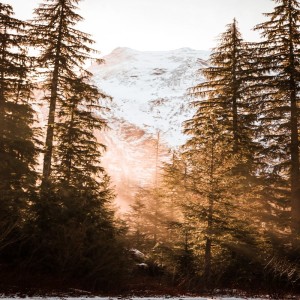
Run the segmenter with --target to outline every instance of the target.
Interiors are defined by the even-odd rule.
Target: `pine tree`
[[[44,80],[43,87],[47,92],[46,100],[49,101],[49,110],[45,148],[45,152],[43,164],[42,191],[46,188],[50,181],[52,164],[53,150],[56,135],[55,131],[57,114],[57,105],[63,103],[66,99],[65,92],[72,88],[72,80],[76,80],[81,72],[82,76],[91,75],[84,68],[84,64],[94,50],[88,46],[93,43],[88,34],[75,29],[75,25],[83,18],[75,12],[79,0],[47,0],[35,10],[34,28],[31,33],[34,45],[40,48],[41,53],[38,59],[39,65],[44,71],[40,72]]]
[[[252,173],[251,163],[253,168],[254,154],[257,146],[253,141],[255,134],[255,130],[256,112],[248,101],[245,92],[245,80],[247,76],[247,64],[249,57],[249,50],[246,43],[242,40],[241,34],[238,29],[236,20],[231,24],[227,25],[227,30],[220,37],[218,46],[214,48],[209,59],[211,66],[202,70],[201,71],[207,81],[201,83],[190,89],[190,94],[194,97],[201,98],[200,102],[195,102],[196,107],[198,106],[205,107],[207,102],[214,111],[220,124],[225,125],[227,134],[232,140],[232,144],[230,148],[233,154],[237,154],[242,155],[239,168],[244,170],[238,171],[248,176]],[[201,118],[201,111],[198,111],[199,115],[194,118]]]
[[[219,44],[213,51],[210,58],[211,67],[202,70],[206,81],[190,89],[191,96],[198,98],[194,103],[197,110],[193,118],[185,122],[185,132],[191,136],[185,146],[185,151],[184,155],[187,166],[187,181],[186,185],[191,195],[190,200],[186,205],[186,215],[191,225],[194,221],[195,227],[202,228],[200,238],[205,240],[204,263],[203,277],[206,283],[210,284],[211,276],[216,267],[217,260],[213,258],[213,253],[226,252],[232,256],[239,255],[238,245],[249,243],[254,247],[255,242],[251,237],[251,232],[247,231],[248,221],[253,215],[246,215],[254,205],[260,205],[254,199],[253,192],[257,169],[255,155],[259,146],[254,140],[256,125],[256,113],[248,102],[245,91],[247,72],[247,62],[249,58],[249,51],[246,44],[242,40],[235,21],[228,25],[226,32],[221,35]],[[259,220],[256,216],[257,221],[259,226]],[[222,239],[226,238],[226,242]]]
[[[40,48],[40,54],[38,64],[43,85],[46,95],[45,99],[49,101],[49,110],[43,166],[43,172],[41,188],[41,198],[34,205],[36,214],[35,225],[35,243],[39,243],[36,260],[40,262],[45,271],[70,276],[80,273],[83,281],[91,282],[95,286],[104,286],[120,276],[122,265],[122,247],[118,241],[119,230],[112,205],[114,194],[110,187],[110,179],[101,166],[100,158],[105,146],[96,141],[96,133],[104,129],[107,123],[101,118],[101,110],[100,99],[109,97],[101,93],[91,82],[91,73],[84,69],[84,65],[94,51],[88,46],[93,42],[88,35],[74,28],[78,21],[83,20],[76,12],[78,0],[47,0],[35,10],[36,17],[33,22],[32,43]]]
[[[37,161],[38,150],[37,143],[37,133],[33,126],[35,113],[31,105],[31,96],[33,88],[29,76],[31,62],[27,55],[25,46],[28,42],[25,32],[26,24],[23,22],[13,17],[13,8],[9,5],[0,3],[0,40],[1,44],[0,53],[0,162],[0,183],[1,205],[0,213],[1,225],[19,225],[24,222],[24,215],[27,211],[29,203],[33,200],[37,175],[35,169]]]
[[[204,265],[203,276],[205,281],[209,286],[214,267],[212,265],[213,250],[220,242],[220,237],[228,234],[228,231],[223,228],[229,227],[230,221],[234,214],[234,207],[233,198],[231,194],[233,189],[231,171],[234,165],[229,149],[231,141],[225,138],[215,118],[216,117],[211,111],[206,111],[206,116],[202,126],[197,124],[197,131],[201,132],[201,136],[195,136],[190,139],[185,146],[185,151],[184,155],[187,163],[186,188],[189,194],[189,200],[184,205],[185,217],[190,225],[194,227],[199,239],[204,241],[203,249]]]
[[[299,80],[299,61],[300,57],[299,46],[300,39],[299,28],[299,23],[300,13],[298,0],[275,0],[276,6],[273,12],[265,14],[270,19],[259,25],[254,29],[261,31],[262,42],[255,45],[256,49],[256,53],[255,57],[252,61],[256,68],[250,81],[250,93],[253,102],[259,107],[260,111],[261,139],[265,146],[265,161],[269,175],[268,185],[272,185],[276,188],[277,206],[284,206],[281,210],[284,213],[288,206],[287,199],[288,199],[292,208],[292,229],[295,234],[299,234],[300,230],[300,182],[299,159],[299,140],[298,136],[299,124],[298,108]]]
[[[59,111],[59,121],[57,124],[57,149],[54,153],[53,180],[62,190],[61,194],[74,193],[78,195],[77,197],[71,196],[70,198],[74,203],[71,205],[80,207],[84,205],[86,210],[86,214],[90,215],[94,213],[98,219],[97,213],[105,208],[105,193],[103,194],[102,182],[104,178],[104,169],[100,166],[101,148],[104,150],[105,146],[97,141],[95,136],[96,130],[101,131],[106,126],[106,122],[96,114],[101,108],[98,102],[100,97],[104,97],[97,88],[89,83],[90,77],[86,78],[82,77],[72,81],[72,90],[68,94]],[[79,200],[83,198],[89,199],[89,201],[83,200]]]
[[[105,127],[107,123],[97,114],[101,109],[98,98],[105,97],[90,83],[91,77],[82,77],[70,82],[72,88],[65,92],[66,99],[60,106],[56,127],[57,143],[53,156],[53,162],[51,180],[51,187],[48,191],[48,197],[51,201],[40,201],[36,203],[38,236],[40,247],[39,254],[43,259],[43,266],[52,266],[46,271],[67,273],[72,276],[78,272],[82,273],[82,281],[95,280],[97,286],[104,286],[107,282],[111,283],[115,276],[116,280],[121,274],[122,264],[122,247],[118,241],[119,230],[112,205],[114,194],[110,186],[110,179],[105,172],[100,163],[101,153],[106,147],[97,141],[95,133]]]
[[[197,275],[197,262],[195,249],[199,248],[198,234],[196,234],[198,227],[188,216],[191,211],[189,205],[194,195],[188,188],[188,183],[187,164],[186,159],[178,149],[177,151],[173,151],[172,156],[169,162],[165,162],[163,168],[163,174],[164,200],[166,204],[169,217],[168,230],[169,232],[167,241],[169,249],[168,254],[169,272],[173,272],[173,279],[181,286],[192,288],[196,287],[199,282],[199,278]]]
[[[130,211],[126,214],[127,221],[129,228],[129,232],[128,234],[130,238],[130,243],[132,247],[137,249],[143,252],[144,250],[148,250],[146,246],[146,241],[145,237],[146,235],[146,231],[145,210],[146,207],[142,200],[138,197],[137,196],[134,202],[134,203],[130,205]]]
[[[156,265],[163,266],[174,272],[172,264],[174,261],[171,254],[173,250],[174,246],[181,237],[177,237],[180,225],[178,221],[180,213],[179,207],[175,203],[177,196],[174,190],[174,185],[167,180],[164,180],[159,167],[161,163],[159,157],[159,140],[157,140],[156,147],[156,157],[155,161],[156,167],[154,185],[146,187],[140,188],[135,195],[135,202],[130,206],[130,210],[127,215],[127,220],[129,227],[129,240],[132,246],[147,254],[148,256]],[[172,167],[165,163],[165,173]]]

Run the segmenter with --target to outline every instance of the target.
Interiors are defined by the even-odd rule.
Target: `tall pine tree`
[[[298,0],[273,0],[277,4],[273,12],[265,14],[268,20],[261,24],[257,25],[255,29],[261,31],[262,42],[255,45],[256,49],[256,53],[254,61],[256,73],[250,80],[250,94],[252,99],[260,109],[261,139],[265,147],[264,153],[266,158],[266,162],[269,173],[270,180],[268,184],[278,186],[278,205],[287,199],[290,205],[284,205],[282,211],[286,210],[286,207],[291,206],[292,212],[292,231],[298,236],[300,232],[300,182],[299,159],[299,139],[298,135],[299,127],[299,88],[300,36],[299,27],[300,13]],[[289,189],[289,195],[284,191]]]
[[[35,169],[37,161],[38,149],[35,129],[33,129],[34,119],[34,111],[31,104],[32,85],[30,81],[30,61],[27,55],[25,46],[28,41],[25,32],[26,24],[23,22],[13,17],[13,11],[12,6],[0,3],[0,41],[1,45],[0,52],[0,186],[1,202],[0,215],[1,223],[13,225],[24,221],[24,215],[29,204],[33,199],[37,177]]]
[[[93,42],[88,35],[74,28],[77,22],[82,19],[75,11],[79,0],[48,0],[35,11],[36,17],[33,23],[32,35],[34,44],[40,47],[40,55],[38,60],[43,81],[43,87],[46,91],[46,98],[49,102],[49,111],[46,138],[40,201],[36,202],[36,237],[39,242],[38,259],[46,271],[65,274],[70,277],[80,273],[84,281],[91,281],[94,286],[104,286],[119,276],[122,265],[121,258],[122,246],[117,243],[118,231],[112,205],[114,194],[109,186],[109,178],[100,164],[101,152],[105,147],[97,141],[95,134],[100,131],[106,126],[106,122],[100,117],[101,113],[100,98],[109,98],[100,92],[91,82],[91,73],[84,69],[84,65],[93,50],[88,46]]]
[[[45,153],[43,163],[42,192],[45,192],[50,181],[53,153],[53,148],[55,144],[55,130],[57,119],[57,106],[59,102],[62,103],[66,100],[65,92],[72,89],[72,80],[77,80],[80,72],[83,75],[91,75],[84,68],[84,64],[94,50],[91,49],[89,45],[93,43],[89,35],[76,29],[75,26],[83,18],[76,13],[76,5],[80,0],[47,0],[35,10],[35,18],[33,21],[34,28],[31,33],[34,39],[33,40],[34,45],[39,47],[40,51],[40,55],[38,59],[39,66],[43,68],[40,73],[43,77],[44,81],[43,86],[46,91],[46,98],[49,102],[49,109],[47,129],[45,145]]]
[[[253,142],[255,134],[255,130],[256,112],[247,100],[247,96],[245,92],[245,81],[247,74],[247,62],[249,58],[249,50],[246,43],[242,39],[235,19],[231,24],[227,25],[227,30],[220,36],[219,45],[213,49],[210,59],[211,66],[200,71],[205,77],[206,81],[190,89],[190,94],[201,99],[199,102],[195,102],[196,107],[200,106],[205,107],[207,103],[217,116],[218,122],[226,127],[226,131],[232,142],[229,150],[234,154],[238,154],[242,157],[239,166],[239,173],[249,176],[253,171],[253,165],[255,149],[258,145]],[[194,118],[202,118],[201,110]]]
[[[247,226],[249,225],[247,221],[250,216],[246,216],[245,212],[250,210],[254,199],[253,192],[256,171],[255,154],[259,145],[254,142],[256,123],[256,115],[247,101],[247,96],[244,91],[246,83],[247,71],[247,62],[249,58],[249,52],[247,46],[243,41],[239,32],[235,19],[220,37],[220,43],[213,51],[210,57],[211,67],[202,70],[206,81],[190,89],[190,94],[198,99],[193,102],[197,110],[193,118],[185,123],[185,132],[191,136],[185,147],[184,157],[187,163],[187,188],[193,194],[187,216],[193,219],[198,215],[198,221],[202,224],[205,241],[204,266],[204,279],[209,284],[214,267],[213,262],[213,253],[226,250],[234,257],[241,254],[238,248],[245,248],[245,244],[249,243],[248,247],[255,245]],[[222,240],[226,236],[227,241]]]

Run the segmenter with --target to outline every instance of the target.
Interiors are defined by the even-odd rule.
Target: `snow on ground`
[[[65,296],[59,297],[31,297],[23,298],[13,297],[9,298],[0,296],[0,300],[16,300],[20,299],[21,300],[25,299],[32,300],[86,300],[118,300],[122,299],[131,300],[164,300],[168,299],[173,300],[208,300],[212,299],[217,300],[243,300],[247,299],[249,300],[253,299],[258,300],[268,299],[269,300],[273,298],[249,298],[243,297],[245,298],[233,297],[225,297],[227,296],[222,297],[218,296],[214,297],[127,297],[93,297],[63,297]]]

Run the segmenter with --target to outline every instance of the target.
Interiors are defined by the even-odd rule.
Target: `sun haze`
[[[264,20],[263,13],[271,11],[274,4],[271,0],[184,0],[84,0],[79,3],[80,13],[85,19],[80,26],[81,30],[91,34],[96,43],[96,48],[104,54],[111,52],[115,47],[124,46],[140,50],[169,50],[184,47],[207,50],[215,46],[218,34],[224,31],[225,25],[231,22],[233,18],[237,19],[244,38],[251,41],[258,39],[259,35],[252,30],[253,26]],[[13,5],[17,18],[30,19],[34,8],[38,6],[42,1],[36,0],[5,0],[4,2]]]

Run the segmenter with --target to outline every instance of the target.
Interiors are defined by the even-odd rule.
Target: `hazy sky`
[[[79,4],[80,11],[78,11],[86,20],[79,25],[81,30],[91,34],[96,42],[95,48],[105,54],[117,47],[128,47],[140,50],[169,50],[184,47],[188,47],[200,50],[208,50],[216,45],[216,37],[225,30],[225,25],[233,21],[234,16],[239,23],[239,27],[245,39],[251,41],[259,39],[259,34],[252,31],[253,26],[265,20],[262,13],[272,11],[274,4],[272,0],[82,0]],[[4,0],[3,2],[13,5],[17,18],[28,19],[32,17],[33,8],[37,7],[41,0]]]

